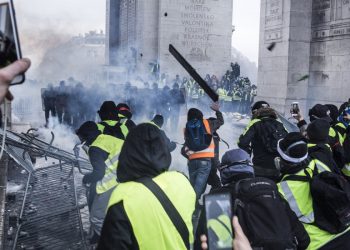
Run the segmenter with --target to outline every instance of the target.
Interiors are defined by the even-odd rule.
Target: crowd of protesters
[[[43,109],[45,113],[45,124],[48,125],[50,116],[57,117],[59,122],[75,128],[84,121],[89,120],[97,120],[96,111],[103,100],[114,100],[128,104],[134,115],[135,120],[151,119],[156,114],[162,114],[166,127],[169,122],[171,130],[177,130],[181,107],[185,105],[195,107],[208,106],[210,101],[198,84],[191,78],[182,77],[182,80],[178,74],[173,80],[167,80],[163,76],[160,80],[148,81],[139,80],[135,83],[127,82],[123,84],[110,84],[102,88],[87,87],[83,83],[71,78],[62,81],[56,86],[50,83],[46,88],[42,89],[42,95]],[[232,69],[227,71],[220,82],[215,75],[206,75],[205,80],[209,85],[219,96],[219,101],[223,111],[228,112],[238,112],[242,114],[247,114],[257,92],[256,86],[251,84],[248,78],[240,77],[239,64],[231,64]],[[208,112],[211,110],[207,109],[203,112]]]
[[[257,101],[251,108],[252,119],[240,137],[236,149],[225,152],[219,164],[213,164],[213,160],[217,155],[218,145],[215,141],[215,134],[225,122],[218,102],[210,106],[217,116],[213,118],[205,118],[200,108],[189,108],[186,122],[184,126],[184,143],[180,152],[188,161],[189,179],[183,174],[169,169],[176,144],[170,141],[162,128],[165,118],[161,115],[156,115],[148,122],[135,125],[130,107],[125,103],[116,104],[112,101],[103,101],[98,113],[101,122],[85,121],[76,132],[83,145],[88,148],[87,152],[93,168],[92,172],[84,176],[83,183],[89,184],[90,194],[88,198],[92,234],[89,242],[97,244],[98,249],[228,249],[232,247],[236,250],[258,249],[350,249],[350,102],[345,102],[341,106],[316,104],[309,111],[309,125],[300,111],[294,116],[298,123],[299,132],[287,131],[279,119],[275,110],[266,101]],[[1,95],[3,99],[11,79],[28,68],[31,62],[24,60],[0,70]],[[220,182],[213,185],[209,195],[219,195],[217,199],[203,206],[200,201],[211,174],[216,176]],[[229,194],[230,210],[227,214],[223,208],[224,202],[219,198]]]

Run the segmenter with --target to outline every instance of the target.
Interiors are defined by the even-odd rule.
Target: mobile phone
[[[291,105],[291,112],[292,116],[296,116],[300,111],[299,104],[298,102],[293,102]]]
[[[232,208],[231,193],[218,193],[216,194],[209,194],[204,196],[205,211],[206,219],[206,228],[207,232],[208,246],[209,250],[218,250],[216,249],[225,250],[232,250],[232,214]]]
[[[0,68],[5,67],[17,60],[22,58],[21,53],[20,45],[18,37],[16,21],[14,7],[12,0],[0,0]],[[24,74],[18,76],[12,81],[11,85],[19,84],[24,82],[25,78]]]

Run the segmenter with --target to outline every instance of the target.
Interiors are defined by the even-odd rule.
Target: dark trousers
[[[56,116],[56,111],[54,106],[52,105],[47,105],[49,106],[45,106],[45,114],[46,126],[48,123],[48,121],[50,114],[51,111],[51,116],[54,117]]]

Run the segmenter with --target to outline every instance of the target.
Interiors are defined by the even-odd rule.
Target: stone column
[[[298,101],[302,109],[305,110],[308,93],[308,78],[302,76],[307,76],[309,71],[310,44],[311,36],[311,22],[312,0],[261,0],[261,7],[260,34],[259,62],[258,77],[258,99],[267,101],[280,112],[285,113],[289,112],[291,102]],[[271,44],[275,44],[274,48],[267,49]]]

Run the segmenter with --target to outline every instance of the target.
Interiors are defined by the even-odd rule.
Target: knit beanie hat
[[[261,108],[267,108],[271,106],[265,101],[257,101],[252,107],[251,109],[252,111],[253,112]]]
[[[308,155],[308,151],[307,142],[306,138],[300,133],[298,132],[291,132],[283,139],[279,140],[277,146],[277,150],[281,158],[286,161],[292,163],[300,163],[307,159]]]
[[[309,140],[310,143],[328,143],[328,137],[330,126],[329,122],[323,119],[317,119],[310,123],[307,128],[307,133]]]

